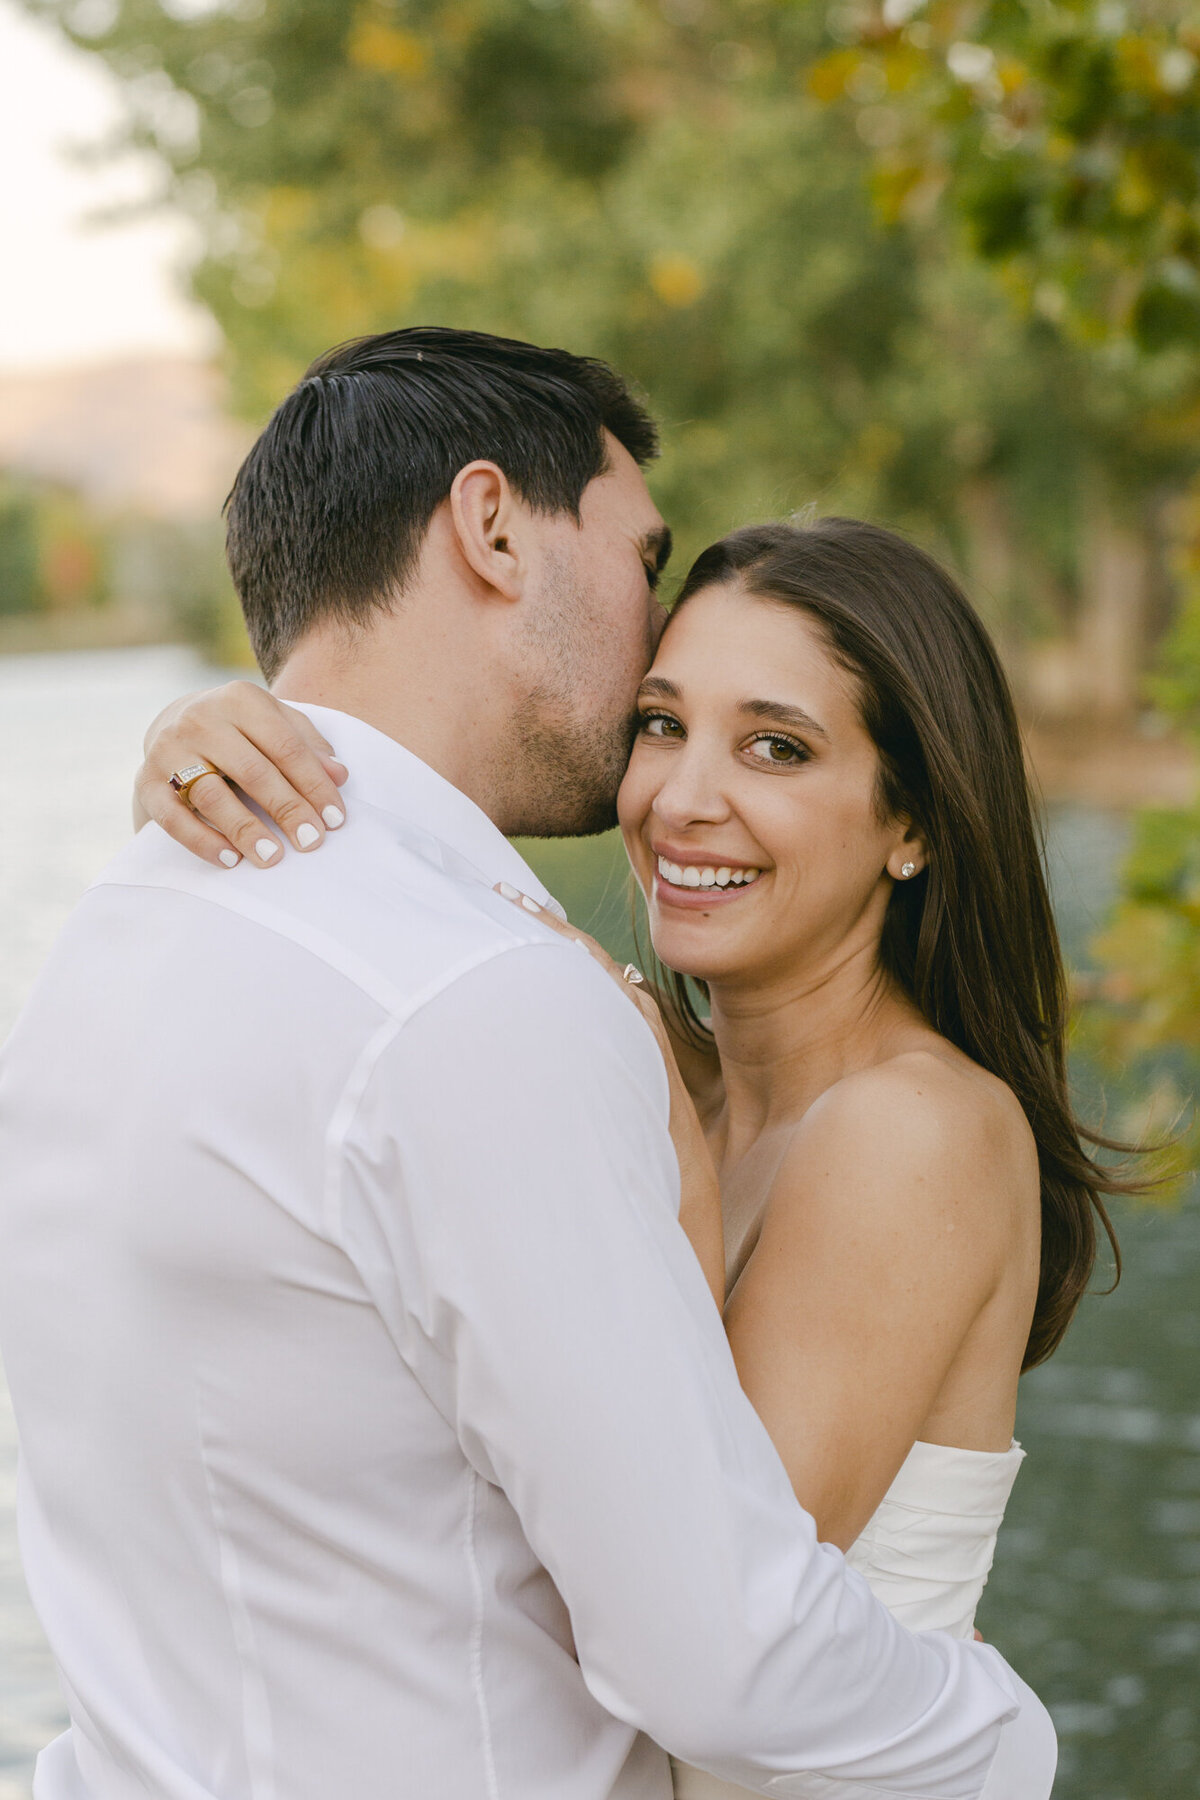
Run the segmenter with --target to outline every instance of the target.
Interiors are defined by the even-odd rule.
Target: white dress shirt
[[[308,708],[351,769],[347,823],[315,858],[290,855],[273,871],[211,869],[148,826],[90,890],[61,939],[0,1064],[0,1338],[21,1436],[20,1527],[28,1583],[60,1670],[72,1725],[39,1759],[35,1800],[667,1800],[665,1751],[764,1793],[827,1800],[1044,1800],[1053,1779],[1054,1735],[1042,1707],[991,1648],[906,1633],[815,1533],[738,1381],[720,1321],[680,1227],[665,1074],[650,1031],[617,988],[587,956],[490,891],[503,878],[543,899],[541,885],[482,812],[416,758],[357,719]]]

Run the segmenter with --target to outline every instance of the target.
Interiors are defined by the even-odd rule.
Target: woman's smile
[[[661,905],[703,910],[726,904],[745,896],[765,872],[757,865],[749,865],[698,850],[678,849],[672,846],[651,844],[654,855],[654,899]]]

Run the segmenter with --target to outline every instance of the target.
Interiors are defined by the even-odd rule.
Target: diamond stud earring
[[[916,864],[910,861],[902,865],[901,874],[902,878],[907,880],[915,874],[916,870]]]

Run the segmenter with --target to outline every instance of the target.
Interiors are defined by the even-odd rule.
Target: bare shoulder
[[[1036,1227],[1040,1203],[1037,1148],[1023,1110],[1009,1087],[952,1048],[935,1044],[933,1048],[910,1050],[838,1081],[811,1106],[794,1131],[776,1182],[777,1189],[812,1207],[835,1209],[843,1223],[856,1212],[876,1230],[893,1218],[909,1238],[922,1222],[932,1230],[949,1230],[968,1222],[999,1250]]]
[[[1004,1083],[948,1045],[943,1049],[912,1049],[834,1083],[810,1108],[797,1128],[797,1137],[845,1144],[869,1151],[872,1146],[886,1147],[889,1153],[951,1154],[958,1163],[971,1150],[1006,1157],[1037,1157],[1032,1134],[1019,1101]]]

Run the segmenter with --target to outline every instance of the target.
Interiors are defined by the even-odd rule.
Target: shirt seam
[[[464,1541],[474,1606],[469,1652],[472,1685],[479,1717],[487,1800],[501,1800],[494,1750],[494,1743],[483,1672],[483,1649],[485,1618],[485,1595],[476,1539],[476,1524],[480,1476],[474,1468],[467,1466],[468,1486]]]
[[[219,1493],[216,1475],[211,1463],[201,1408],[197,1406],[198,1447],[217,1550],[220,1588],[224,1601],[236,1652],[242,1696],[242,1738],[252,1800],[276,1800],[274,1736],[267,1685],[257,1645],[251,1611],[242,1582],[237,1552],[227,1528],[225,1507]]]

